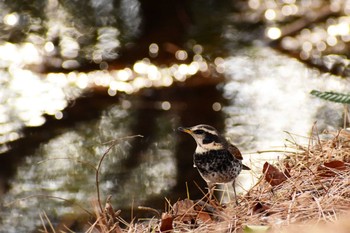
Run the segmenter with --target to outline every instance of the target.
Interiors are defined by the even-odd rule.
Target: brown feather
[[[231,144],[230,145],[229,143],[228,148],[227,150],[236,158],[240,160],[243,160],[243,158],[241,154],[241,153],[237,147]]]
[[[243,160],[242,154],[241,153],[237,147],[231,144],[229,144],[227,149],[231,154],[231,155],[240,160]],[[242,169],[245,170],[251,170],[250,168],[243,164],[242,165]]]

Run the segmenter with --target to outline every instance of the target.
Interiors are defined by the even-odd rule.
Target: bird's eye
[[[196,134],[203,134],[206,132],[203,130],[194,130],[193,132]]]

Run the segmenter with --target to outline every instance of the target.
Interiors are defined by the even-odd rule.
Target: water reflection
[[[49,212],[52,219],[60,218],[68,213],[76,215],[73,219],[85,212],[72,203],[76,203],[87,209],[91,209],[90,200],[96,197],[95,188],[95,173],[94,168],[107,147],[102,143],[113,139],[123,137],[130,134],[130,125],[134,119],[133,113],[118,106],[114,106],[105,112],[100,120],[82,123],[52,139],[34,152],[33,156],[26,157],[24,162],[12,180],[13,186],[6,194],[4,202],[8,203],[32,195],[42,195],[53,196],[69,200],[72,202],[64,202],[39,196],[17,202],[6,209],[7,213],[2,215],[3,229],[12,229],[13,222],[17,222],[16,230],[27,229],[33,229],[40,225],[40,219],[35,210],[42,209]],[[112,149],[110,153],[106,158],[101,169],[101,179],[100,188],[103,199],[109,193],[113,195],[117,207],[128,211],[133,202],[136,206],[153,196],[171,189],[176,184],[177,171],[175,167],[176,162],[172,152],[175,141],[169,132],[173,126],[167,122],[167,117],[159,118],[157,124],[162,127],[153,128],[157,133],[152,139],[146,135],[144,139],[135,139],[128,141],[122,141],[117,147]],[[21,216],[26,216],[27,221],[20,221]],[[131,165],[127,165],[127,160],[132,161]],[[55,215],[50,213],[54,210]]]
[[[0,93],[0,140],[3,163],[1,172],[11,177],[10,181],[0,179],[4,202],[10,202],[29,195],[45,194],[68,199],[91,210],[90,201],[95,195],[94,166],[107,147],[103,142],[129,135],[141,134],[146,137],[121,142],[107,157],[102,167],[101,190],[103,198],[111,192],[115,207],[123,209],[122,213],[128,215],[132,204],[163,208],[163,196],[174,200],[186,197],[186,181],[192,199],[203,197],[195,182],[202,188],[206,185],[192,166],[193,141],[173,132],[179,125],[189,126],[201,123],[211,124],[228,136],[244,152],[246,163],[260,172],[262,162],[272,156],[256,155],[253,151],[274,148],[284,148],[285,131],[303,135],[309,131],[316,118],[319,130],[336,128],[341,119],[341,105],[327,103],[309,96],[310,89],[345,91],[346,82],[330,75],[326,75],[305,66],[298,61],[268,48],[260,31],[265,31],[270,39],[278,39],[283,49],[310,56],[333,50],[343,43],[336,52],[343,50],[347,37],[348,16],[327,20],[322,30],[316,28],[302,30],[293,36],[285,37],[284,22],[293,21],[312,11],[318,12],[322,1],[248,1],[192,2],[193,12],[191,20],[181,1],[163,3],[166,8],[147,4],[143,1],[128,1],[94,0],[87,4],[82,1],[63,1],[49,0],[20,5],[0,2],[2,22],[0,28],[2,34],[0,48],[0,74],[2,87]],[[45,210],[54,224],[66,221],[73,222],[85,212],[73,203],[39,197],[17,201],[15,205],[2,209],[2,227],[10,232],[27,231],[41,225],[38,209]],[[246,173],[240,179],[253,180]],[[158,9],[148,6],[159,7],[160,14],[151,14]],[[336,1],[332,1],[331,12],[335,9]],[[261,21],[268,26],[261,30]],[[147,20],[141,21],[142,12]],[[169,13],[172,17],[165,17],[164,12]],[[197,23],[192,29],[192,19]],[[337,55],[329,58],[337,61]],[[43,126],[36,128],[26,128],[29,126]],[[142,32],[143,37],[135,39]]]
[[[68,102],[71,98],[75,98],[81,93],[78,88],[72,88],[68,86],[66,82],[48,77],[48,79],[43,80],[41,76],[28,70],[24,70],[16,67],[14,64],[7,73],[5,70],[0,71],[1,75],[1,80],[3,87],[0,96],[1,110],[0,133],[2,144],[2,152],[6,152],[6,143],[17,139],[21,136],[20,129],[24,126],[41,126],[45,121],[43,114],[53,115],[58,118],[62,118],[62,110],[67,107]]]
[[[202,56],[198,51],[198,44],[193,45],[193,50],[197,51],[193,57],[193,61],[189,63],[176,63],[169,66],[158,66],[152,63],[148,57],[135,62],[133,66],[114,70],[97,70],[89,72],[82,72],[74,71],[67,73],[55,73],[41,74],[28,69],[31,65],[40,64],[45,59],[34,45],[29,43],[17,45],[9,43],[5,43],[0,48],[5,53],[0,53],[0,60],[2,63],[2,84],[8,87],[2,93],[1,99],[3,116],[0,134],[2,136],[1,141],[4,143],[17,139],[20,135],[14,135],[13,132],[19,131],[22,126],[39,126],[45,123],[44,114],[51,115],[58,119],[62,119],[64,116],[62,110],[66,108],[70,102],[80,96],[87,90],[100,88],[107,89],[109,96],[114,96],[118,93],[124,93],[131,94],[148,87],[168,87],[175,82],[183,82],[189,77],[201,73],[210,73],[215,71]],[[183,60],[187,54],[182,50],[178,51],[179,60]],[[1,151],[5,152],[8,149],[3,145]],[[165,102],[163,108],[168,108]],[[8,114],[11,110],[14,114]]]
[[[14,2],[1,3],[2,14],[0,16],[3,20],[0,24],[0,30],[4,36],[0,39],[7,41],[15,41],[18,43],[30,43],[38,49],[40,48],[40,54],[45,56],[45,61],[43,65],[53,68],[74,69],[92,61],[98,64],[107,60],[115,60],[118,56],[118,51],[125,40],[129,40],[139,34],[141,21],[140,14],[140,5],[138,1],[126,1],[94,0],[87,4],[80,1],[73,2],[69,1],[65,1],[50,0],[48,1],[35,1],[30,3]]]
[[[284,139],[289,138],[287,132],[292,133],[300,144],[307,144],[313,123],[317,120],[317,127],[320,132],[324,130],[335,130],[341,125],[343,105],[339,104],[329,103],[315,98],[310,95],[311,88],[334,90],[341,92],[345,92],[347,88],[347,81],[331,75],[325,75],[316,70],[309,69],[298,61],[282,55],[268,48],[261,48],[241,55],[228,57],[225,61],[225,73],[229,79],[224,88],[224,97],[230,101],[229,105],[222,110],[226,113],[225,128],[228,135],[245,150],[246,160],[251,160],[251,167],[260,171],[263,163],[269,159],[281,157],[284,153],[277,153],[255,154],[254,151],[275,149],[284,151],[287,144]],[[257,177],[247,177],[241,176],[240,179],[250,182],[243,182],[246,189],[251,181],[255,182]]]

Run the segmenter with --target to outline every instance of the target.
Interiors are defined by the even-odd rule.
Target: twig
[[[291,151],[279,150],[260,150],[256,151],[257,154],[268,153],[282,152],[285,153],[295,153],[295,151]]]
[[[50,232],[48,231],[47,230],[45,226],[45,222],[42,217],[43,214],[52,231],[54,233],[56,232],[52,224],[47,215],[45,211],[42,211],[42,213],[40,213],[40,218],[43,224],[45,231],[46,232]]]
[[[349,119],[350,119],[349,117],[348,106],[347,104],[342,105],[344,106],[344,111],[343,109],[344,113],[343,128],[346,129],[347,121]]]
[[[292,199],[289,205],[287,213],[287,221],[289,225],[290,223],[290,218],[292,207],[294,203],[296,195],[296,193],[294,190],[293,194]]]
[[[160,218],[161,217],[161,213],[157,210],[153,208],[149,207],[142,206],[138,206],[138,209],[141,210],[149,211],[155,213],[157,216],[158,217]]]
[[[324,214],[324,211],[323,211],[318,199],[319,198],[313,197],[314,200],[321,214],[319,215],[322,215],[323,219],[326,220],[326,218]]]
[[[72,233],[76,233],[70,229],[69,230],[69,226],[68,228],[65,224],[64,227],[67,231],[68,229],[68,232]]]
[[[203,198],[208,197],[206,196],[210,193],[205,193],[203,190],[196,181],[193,181],[193,182],[195,185],[200,191],[204,196]]]
[[[300,137],[299,135],[291,134],[293,133],[286,131],[282,131],[291,137],[292,141],[290,141],[292,144],[297,145],[299,144],[297,143],[295,137],[294,139],[293,135]]]
[[[111,149],[121,141],[138,137],[144,137],[141,135],[134,135],[132,136],[128,136],[120,138],[103,143],[103,144],[107,144],[112,143],[107,149],[100,159],[96,169],[95,177],[96,187],[97,196],[99,207],[102,214],[103,210],[101,202],[99,184],[99,173],[102,163],[104,159]]]
[[[187,199],[190,199],[190,196],[189,189],[187,181],[185,182],[186,188]]]
[[[89,228],[90,229],[87,229],[86,233],[90,233],[93,232],[93,231],[98,224],[101,218],[101,216],[99,216],[96,220]]]
[[[133,196],[131,206],[131,210],[130,217],[131,215],[130,219],[134,219],[134,203],[135,201]]]
[[[317,121],[315,121],[313,127],[312,132],[315,132],[319,146],[320,146],[321,152],[323,152],[323,149],[321,141],[319,135],[317,125]]]
[[[42,225],[44,229],[44,232],[48,232],[47,228],[46,230],[46,225],[42,215],[42,213],[39,214],[39,215]]]
[[[314,180],[317,181],[325,192],[326,192],[327,194],[328,190],[323,184],[321,180],[316,180],[318,179]],[[317,175],[313,172],[309,166],[305,166],[304,164],[304,167],[310,172],[311,172],[314,177],[317,177]]]

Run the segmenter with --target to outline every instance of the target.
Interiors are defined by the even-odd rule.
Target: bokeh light
[[[5,17],[3,18],[3,22],[7,25],[10,26],[14,26],[18,23],[19,19],[19,15],[16,13],[12,13],[5,15]]]
[[[266,33],[267,37],[273,40],[279,39],[281,37],[282,33],[280,28],[276,27],[271,27],[267,29]]]

